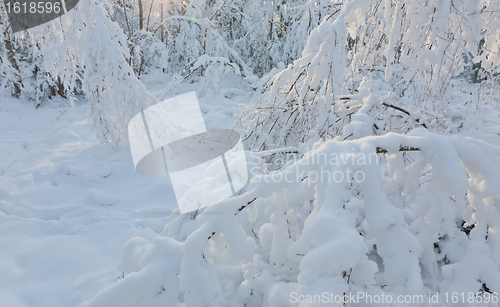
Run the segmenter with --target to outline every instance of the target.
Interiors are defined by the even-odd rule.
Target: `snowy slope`
[[[39,109],[35,109],[32,105],[13,98],[1,98],[0,103],[0,214],[0,306],[78,306],[82,301],[90,299],[100,290],[118,280],[121,274],[116,267],[123,246],[130,239],[137,236],[150,240],[159,234],[168,220],[169,214],[177,206],[171,185],[168,177],[145,177],[135,172],[128,144],[122,144],[116,150],[99,144],[91,127],[85,99],[79,99],[73,108],[64,100],[51,101]],[[208,128],[230,128],[234,125],[232,116],[238,108],[236,102],[224,98],[225,92],[218,96],[201,99],[202,109]],[[163,87],[166,81],[162,74],[145,76],[150,92]],[[186,87],[185,92],[192,90]]]
[[[83,299],[93,295],[96,290],[118,278],[117,271],[113,269],[123,244],[133,235],[150,237],[163,228],[166,214],[175,206],[167,177],[160,179],[143,177],[135,173],[129,151],[125,145],[117,151],[99,144],[91,131],[85,101],[70,109],[63,100],[57,105],[37,110],[17,100],[3,100],[0,109],[1,122],[0,211],[0,285],[1,300],[8,306],[75,306]]]

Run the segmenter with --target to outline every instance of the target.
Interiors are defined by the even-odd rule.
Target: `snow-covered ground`
[[[136,300],[142,306],[161,305],[167,294],[152,293],[167,284],[148,275],[155,271],[163,277],[181,272],[181,291],[174,287],[169,295],[186,303],[201,300],[184,289],[204,288],[204,299],[214,299],[277,306],[288,305],[290,290],[310,294],[324,287],[326,280],[338,291],[366,290],[373,294],[382,293],[383,284],[392,283],[393,295],[409,275],[416,282],[415,291],[431,292],[434,283],[444,281],[440,289],[474,290],[483,283],[495,291],[500,284],[500,279],[478,269],[479,278],[467,271],[467,267],[481,257],[494,271],[499,264],[500,236],[497,232],[493,196],[497,195],[495,166],[500,169],[499,150],[487,144],[500,145],[498,111],[492,103],[476,108],[473,100],[465,106],[454,109],[458,119],[464,117],[463,126],[456,137],[440,136],[421,130],[406,136],[369,137],[355,141],[317,143],[309,156],[353,150],[369,153],[377,146],[396,149],[403,145],[421,148],[422,160],[406,168],[393,156],[387,163],[391,172],[378,179],[380,169],[369,165],[363,168],[372,178],[372,183],[358,186],[360,197],[346,195],[348,210],[339,210],[340,198],[345,189],[351,189],[347,184],[321,183],[310,186],[303,179],[286,187],[279,182],[257,185],[248,193],[221,203],[201,213],[195,221],[173,215],[175,221],[165,228],[177,203],[168,177],[146,177],[135,172],[128,143],[124,143],[115,148],[99,144],[92,129],[86,99],[80,98],[72,108],[67,100],[60,99],[49,101],[36,110],[32,104],[13,98],[1,98],[0,110],[0,306],[19,307],[78,306],[93,299],[90,306],[123,306],[117,297],[133,305]],[[240,104],[248,103],[251,93],[235,89],[222,89],[220,93],[198,98],[207,128],[232,128],[236,122],[233,115],[241,111]],[[443,265],[434,238],[445,255],[454,255],[452,267],[463,275],[463,280],[472,280],[471,286],[460,288],[460,279],[442,274],[435,263]],[[150,92],[168,99],[163,90],[170,80],[157,70],[141,78]],[[472,209],[478,217],[480,226],[471,232],[471,244],[464,230],[456,227],[454,214],[465,217]],[[434,185],[419,185],[418,168],[428,164],[436,166]],[[216,268],[210,274],[230,283],[223,287],[209,278],[199,260],[200,254]],[[457,248],[438,235],[443,231],[453,233],[468,247]],[[408,188],[413,185],[406,209],[396,209],[402,187]],[[447,194],[449,189],[460,195],[466,195],[468,175],[471,199],[459,205]],[[422,249],[432,258],[423,270],[412,251]],[[489,231],[488,252],[476,253],[476,245],[485,243],[482,231]],[[392,214],[398,222],[399,231],[385,230],[385,219],[393,219]],[[437,274],[423,288],[420,284],[419,268],[426,274]],[[120,256],[130,257],[123,274],[117,267]],[[197,84],[183,84],[181,91],[170,96],[197,90]],[[346,268],[354,268],[352,279],[346,283],[341,273]],[[186,260],[181,264],[177,258],[182,245],[185,251],[201,251],[184,255]],[[462,87],[455,100],[462,101],[471,95]],[[431,228],[439,223],[440,213],[446,218],[446,228]],[[217,231],[223,234],[214,236],[215,248],[203,246]],[[482,228],[481,219],[491,218],[490,231]],[[491,179],[485,188],[479,179],[483,174]],[[291,236],[299,233],[309,234],[292,243]],[[391,274],[405,271],[412,264],[413,268],[399,277]],[[242,204],[249,204],[258,198],[247,210],[240,210]],[[430,235],[418,235],[420,228],[426,228]],[[358,249],[359,253],[352,257],[345,251]],[[138,288],[141,277],[151,281]],[[140,257],[144,267],[134,268]],[[332,269],[328,277],[322,276],[326,268]],[[329,165],[332,171],[346,165]],[[373,249],[374,241],[384,262]],[[338,221],[339,230],[329,229]],[[314,169],[315,165],[306,165],[303,170]],[[284,269],[271,263],[283,262]],[[232,259],[227,263],[218,263],[220,259]],[[441,207],[438,215],[430,209]],[[282,213],[295,217],[289,221]],[[315,245],[325,249],[320,254]],[[474,224],[478,219],[467,216]],[[169,256],[163,249],[173,250]],[[399,177],[405,170],[408,177]],[[236,218],[231,212],[241,212]],[[489,200],[482,206],[482,198]],[[386,242],[403,242],[399,245]]]
[[[96,293],[121,277],[116,267],[123,245],[136,235],[151,241],[161,231],[168,220],[169,214],[177,205],[170,182],[168,177],[146,177],[135,172],[128,144],[122,144],[116,149],[99,144],[92,129],[87,110],[86,100],[82,98],[72,108],[68,101],[60,99],[48,102],[38,110],[31,104],[12,98],[1,98],[0,106],[0,306],[18,307],[77,306],[85,300],[91,299]],[[200,99],[200,104],[208,128],[231,128],[234,123],[233,115],[238,109],[238,104],[244,101],[246,93],[235,90],[222,92],[218,95]],[[153,92],[163,88],[167,81],[163,74],[157,72],[143,77],[149,90]],[[196,89],[186,86],[183,92]],[[225,96],[235,98],[230,101]]]

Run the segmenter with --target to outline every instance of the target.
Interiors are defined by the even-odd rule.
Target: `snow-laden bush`
[[[390,132],[404,133],[416,127],[423,126],[436,131],[451,132],[461,125],[453,117],[455,110],[451,106],[456,90],[451,86],[457,77],[461,76],[466,68],[480,62],[485,65],[484,74],[491,76],[486,88],[492,90],[499,85],[491,83],[491,78],[498,74],[498,32],[500,21],[497,15],[498,2],[437,0],[421,2],[417,1],[370,0],[354,1],[345,1],[339,14],[324,18],[323,22],[311,32],[301,57],[285,68],[263,79],[250,105],[240,116],[251,148],[262,150],[298,145],[311,139],[340,137],[350,139],[365,135],[378,135]],[[346,127],[352,120],[364,124],[361,130]]]
[[[186,62],[186,58],[176,64],[179,68],[179,63],[188,63],[176,74],[173,76],[173,80],[162,90],[154,94],[161,100],[169,97],[174,93],[178,93],[179,87],[182,83],[188,81],[193,82],[200,81],[200,89],[199,93],[202,97],[209,91],[215,94],[224,86],[254,87],[258,79],[253,73],[251,69],[234,49],[230,47],[218,31],[214,22],[207,18],[200,18],[190,23],[190,31],[197,34],[196,39],[189,43],[185,42],[186,50],[178,50],[179,54],[188,55],[189,61]],[[195,52],[194,50],[203,46],[203,51]],[[175,38],[176,42],[180,38]]]
[[[152,69],[167,69],[169,58],[167,46],[151,33],[144,30],[136,32],[129,40],[130,44],[130,57],[129,62],[135,73],[139,77],[143,74],[147,73]]]
[[[132,48],[144,50],[146,46],[144,43],[144,38],[139,39],[141,35],[151,40],[162,41],[165,50],[161,52],[167,54],[163,63],[156,63],[153,59],[143,58],[142,60],[149,65],[159,65],[167,74],[174,75],[182,71],[188,71],[189,66],[194,64],[200,56],[206,55],[214,57],[225,57],[241,66],[242,61],[237,53],[229,47],[228,43],[221,35],[221,31],[218,27],[218,23],[214,19],[214,13],[223,7],[222,2],[218,7],[215,1],[196,0],[198,1],[184,2],[186,1],[168,3],[159,20],[156,18],[151,22],[151,26],[147,30],[143,30],[130,38],[132,42]],[[246,70],[251,71],[247,66]]]
[[[390,91],[390,87],[379,80],[371,80],[367,78],[366,82],[361,86],[356,87],[358,93],[354,94],[345,91],[347,68],[348,63],[347,52],[348,45],[347,34],[348,29],[344,17],[345,13],[341,13],[337,18],[327,18],[317,27],[312,31],[301,57],[285,68],[269,78],[263,78],[261,84],[247,109],[240,116],[243,126],[247,133],[247,140],[251,149],[264,150],[298,145],[313,139],[333,137],[344,134],[343,128],[349,123],[352,115],[361,110],[365,114],[371,111],[372,107]],[[370,127],[368,134],[372,134]]]
[[[220,25],[221,33],[235,50],[241,55],[252,69],[256,75],[261,76],[267,73],[273,68],[281,64],[286,65],[299,58],[307,42],[307,38],[313,29],[318,26],[325,17],[335,15],[343,2],[299,0],[258,0],[256,1],[226,1],[226,5],[222,7],[216,21]]]
[[[212,57],[205,54],[199,57],[189,68],[174,76],[172,81],[166,87],[155,94],[160,100],[168,98],[174,93],[178,93],[182,86],[183,82],[198,82],[198,86],[197,93],[198,97],[202,97],[209,93],[214,94],[218,94],[221,88],[249,88],[256,82],[257,78],[249,71],[244,63],[239,61],[232,61],[228,58],[224,57]],[[243,66],[237,65],[242,63]]]
[[[450,97],[450,81],[474,63],[481,63],[489,77],[498,72],[499,49],[498,42],[498,27],[500,23],[498,16],[499,2],[486,0],[461,1],[445,0],[433,0],[424,2],[403,0],[362,0],[348,12],[345,18],[350,36],[356,40],[350,53],[351,61],[350,74],[353,81],[358,80],[375,68],[383,68],[386,81],[393,80],[391,98],[398,98],[403,95],[411,99],[403,100],[405,104],[415,107],[422,107],[427,111],[439,115],[445,114]]]
[[[237,64],[229,62],[231,61],[224,57],[211,57],[207,55],[203,55],[197,59],[197,60],[191,68],[191,73],[198,69],[203,70],[203,78],[202,78],[197,92],[199,97],[205,96],[210,91],[214,94],[218,94],[220,90],[221,86],[231,87],[244,86],[242,81],[244,80]]]
[[[295,306],[299,295],[330,295],[334,297],[361,293],[390,296],[394,303],[399,295],[416,295],[426,302],[437,293],[474,293],[473,302],[500,292],[500,170],[500,149],[477,140],[435,135],[422,128],[414,130],[406,136],[393,134],[367,137],[356,140],[319,142],[298,161],[290,162],[281,170],[265,175],[254,175],[246,192],[191,214],[180,215],[178,210],[174,211],[162,234],[150,242],[141,238],[131,239],[124,247],[118,266],[125,276],[100,292],[93,299],[82,304],[87,307],[111,306]],[[344,306],[374,306],[362,299],[357,305],[349,302]],[[260,159],[274,152],[270,151],[252,155]],[[446,306],[443,295],[435,306]],[[423,306],[415,302],[406,306]],[[484,306],[497,306],[491,301]],[[466,306],[480,306],[475,302]]]

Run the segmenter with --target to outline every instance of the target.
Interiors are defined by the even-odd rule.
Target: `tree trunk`
[[[146,27],[147,31],[149,29],[150,17],[152,11],[153,3],[154,5],[154,0],[152,0],[151,3],[148,15]]]
[[[123,2],[124,15],[128,31],[129,38],[133,36],[133,32],[132,34],[131,29],[127,15],[127,6],[125,2]]]
[[[139,25],[141,31],[143,28],[143,5],[142,0],[138,0],[139,10]]]
[[[160,5],[161,9],[160,15],[161,21],[161,41],[164,42],[164,38],[163,23],[163,11],[164,13],[163,6],[163,1]]]

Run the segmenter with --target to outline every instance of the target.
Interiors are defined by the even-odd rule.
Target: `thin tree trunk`
[[[128,33],[130,37],[134,34],[131,31],[131,30],[129,22],[127,15],[127,9],[125,1],[123,4],[124,11],[124,15],[126,22],[128,30]]]
[[[138,73],[138,77],[136,78],[139,78],[141,74],[143,65],[144,63],[144,59],[141,54],[141,61]]]
[[[162,23],[161,30],[161,41],[164,42],[164,38],[163,23],[163,14],[164,10],[163,9],[163,3],[160,3],[161,11],[161,17],[160,15],[161,21],[161,25]]]
[[[151,13],[154,2],[154,0],[152,0],[151,3],[148,15],[146,29],[148,29],[149,28],[150,18]]]
[[[139,10],[139,25],[141,31],[143,28],[143,5],[142,0],[138,0]]]
[[[138,0],[139,8],[139,25],[141,31],[143,28],[143,5],[142,0]],[[139,71],[138,72],[138,78],[140,77],[143,63],[144,60],[141,52],[140,58],[141,62],[140,63]]]

